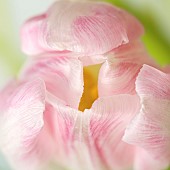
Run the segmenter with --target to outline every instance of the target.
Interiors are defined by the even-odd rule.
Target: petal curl
[[[137,39],[143,34],[143,28],[139,22],[132,16],[126,12],[109,4],[105,3],[95,2],[80,2],[60,1],[56,1],[53,5],[46,13],[47,18],[43,22],[38,32],[40,39],[38,40],[41,47],[54,51],[60,51],[67,50],[84,54],[85,55],[96,55],[105,53],[121,45]]]
[[[138,41],[131,43],[124,45],[106,54],[107,60],[100,69],[98,86],[99,88],[99,96],[109,96],[117,94],[136,94],[135,85],[136,78],[141,68],[144,63],[147,63],[151,65],[155,65],[154,61],[152,61],[146,52],[146,51],[142,43]]]
[[[23,79],[42,78],[45,82],[47,89],[50,93],[54,95],[58,98],[64,101],[66,105],[70,106],[77,109],[79,105],[80,99],[82,95],[83,91],[83,69],[82,65],[80,61],[66,56],[63,54],[56,54],[50,53],[52,54],[45,54],[38,57],[40,58],[35,58],[34,60],[30,60],[30,64],[29,62],[23,69],[23,71],[21,75],[21,79]]]
[[[144,65],[142,69],[141,70],[136,82],[136,90],[139,95],[141,98],[142,99],[146,97],[155,97],[158,99],[165,99],[170,100],[170,74],[167,74],[157,69],[147,65]]]
[[[95,163],[109,170],[115,169],[118,170],[129,168],[132,166],[134,158],[134,147],[127,144],[121,140],[125,129],[127,125],[138,111],[139,111],[140,107],[139,99],[137,96],[125,95],[116,95],[118,96],[110,97],[100,98],[93,104],[92,109],[89,110],[91,116],[90,123],[90,136],[89,138],[93,159]],[[100,164],[96,161],[97,157],[99,162],[103,162]],[[97,169],[100,169],[96,164]]]
[[[135,84],[136,78],[141,68],[141,65],[130,63],[113,63],[105,62],[107,63],[103,64],[100,70],[99,77],[98,88],[99,96],[110,96],[120,94],[134,94],[136,93],[135,88]]]
[[[55,167],[60,169],[65,168],[77,170],[81,169],[84,170],[88,169],[90,170],[94,170],[87,145],[83,143],[84,137],[83,127],[86,121],[83,117],[83,113],[81,112],[66,106],[60,102],[57,98],[48,94],[45,95],[45,89],[43,81],[36,80],[31,82],[19,84],[8,97],[7,101],[4,103],[3,112],[0,117],[0,135],[1,133],[0,147],[8,160],[14,169],[21,170],[25,169],[28,170],[39,170],[46,169],[51,170]]]
[[[7,89],[7,92],[9,95],[4,104],[1,108],[0,123],[0,146],[3,152],[7,159],[10,163],[15,169],[21,170],[26,168],[31,170],[36,169],[37,163],[37,159],[34,159],[37,151],[36,146],[39,134],[43,126],[43,113],[45,109],[45,87],[43,82],[39,80],[34,80],[34,81],[26,83],[21,84],[13,90],[13,92],[9,94]]]
[[[170,120],[169,116],[170,110],[170,75],[162,72],[150,66],[144,65],[137,79],[136,86],[137,92],[140,97],[142,106],[139,113],[129,125],[126,131],[123,139],[127,142],[141,147],[145,149],[152,155],[154,159],[161,162],[166,165],[169,164],[170,160]]]

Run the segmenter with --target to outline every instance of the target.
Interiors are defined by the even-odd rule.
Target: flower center
[[[92,66],[88,66],[83,68],[84,85],[84,91],[80,101],[79,108],[80,111],[84,111],[86,109],[90,109],[93,103],[98,97],[98,76],[99,70],[101,66],[102,65],[94,65]]]

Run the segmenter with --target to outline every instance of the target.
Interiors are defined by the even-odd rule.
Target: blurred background
[[[0,88],[2,88],[8,80],[15,76],[20,68],[26,57],[20,50],[20,34],[19,36],[20,29],[24,21],[30,17],[41,13],[47,9],[54,0],[0,0]],[[127,10],[138,18],[143,24],[145,28],[145,34],[142,38],[150,55],[161,65],[170,64],[170,20],[169,22],[170,14],[170,1],[168,0],[132,0],[107,0],[107,1]],[[4,159],[0,155],[0,170],[10,170]]]

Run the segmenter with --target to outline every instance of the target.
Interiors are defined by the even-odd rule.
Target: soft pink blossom
[[[17,80],[10,82],[4,90],[0,93],[1,97],[0,104],[1,111],[0,116],[0,147],[12,167],[16,170],[51,170],[58,169],[81,170],[127,170],[131,168],[135,170],[160,170],[166,166],[169,160],[168,143],[169,133],[168,118],[169,100],[170,96],[169,91],[169,83],[170,79],[169,75],[157,70],[153,67],[159,68],[149,57],[141,43],[140,38],[143,33],[143,27],[133,16],[122,10],[105,3],[56,1],[46,13],[28,20],[23,27],[21,32],[22,38],[22,47],[23,51],[31,56],[23,68]],[[99,96],[97,100],[92,104],[91,108],[80,112],[78,109],[83,92],[84,81],[83,80],[83,67],[95,64],[101,64],[100,71],[98,77],[98,88]],[[145,113],[145,108],[150,110]],[[163,158],[160,159],[159,153]]]

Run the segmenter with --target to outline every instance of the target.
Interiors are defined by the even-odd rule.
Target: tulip
[[[162,149],[162,145],[152,153],[152,143],[148,141],[144,141],[147,145],[144,147],[142,141],[136,142],[139,138],[132,140],[125,140],[137,136],[139,130],[141,134],[140,128],[133,130],[133,120],[141,114],[141,107],[142,99],[138,89],[135,85],[139,80],[143,71],[146,67],[151,70],[151,74],[155,72],[151,66],[158,67],[149,57],[141,43],[140,38],[143,33],[143,27],[133,16],[122,10],[106,3],[57,1],[53,4],[46,13],[28,20],[24,25],[21,34],[23,51],[30,56],[20,73],[18,79],[11,82],[1,91],[1,95],[0,106],[1,110],[0,121],[0,147],[2,151],[12,167],[16,170],[52,170],[56,169],[77,170],[124,170],[133,169],[138,170],[155,169],[160,170],[167,166],[167,161],[156,158],[159,149]],[[152,86],[154,82],[149,81],[148,85]],[[155,91],[146,91],[152,95]],[[165,91],[159,88],[160,91],[163,95]],[[146,82],[139,82],[143,86]],[[143,140],[147,137],[141,135]],[[149,66],[142,66],[147,63]],[[155,83],[155,87],[160,84]],[[168,145],[164,145],[164,149]]]

